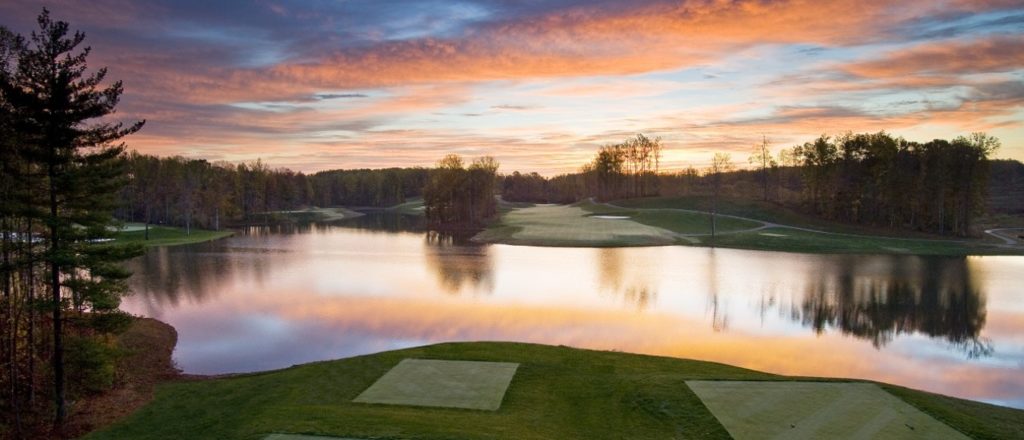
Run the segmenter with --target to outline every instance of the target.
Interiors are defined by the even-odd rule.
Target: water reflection
[[[601,248],[596,250],[598,282],[602,293],[609,294],[614,297],[620,297],[625,304],[629,304],[640,310],[646,309],[651,303],[656,302],[658,293],[643,271],[631,270],[627,273],[626,268],[631,266],[625,260],[626,249],[618,248]]]
[[[841,329],[843,333],[870,340],[875,347],[884,346],[900,334],[918,332],[931,337],[945,339],[968,355],[974,357],[990,355],[993,349],[990,341],[978,339],[986,321],[985,297],[974,282],[966,258],[928,258],[881,256],[873,257],[855,256],[845,256],[832,259],[821,277],[808,284],[803,300],[791,315],[819,333],[830,327]]]
[[[682,247],[611,249],[551,248],[476,245],[460,237],[424,233],[414,222],[379,215],[336,223],[250,228],[230,239],[196,246],[154,249],[132,262],[134,296],[126,299],[126,310],[166,320],[180,331],[175,359],[186,372],[205,374],[260,370],[434,342],[462,340],[513,340],[698,358],[785,374],[839,376],[880,380],[955,395],[1024,407],[1024,294],[1018,286],[1024,258],[927,258],[904,256],[849,256],[793,254]]]
[[[470,237],[430,231],[425,234],[425,254],[427,264],[437,276],[439,285],[444,292],[451,294],[459,294],[465,289],[484,294],[491,293],[494,288],[493,264],[488,252],[488,246],[472,243],[467,239]]]

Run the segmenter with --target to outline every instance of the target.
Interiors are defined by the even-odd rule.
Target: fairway
[[[611,219],[592,216],[591,212],[577,206],[555,205],[542,205],[533,207],[516,209],[501,217],[501,226],[487,230],[476,236],[474,240],[485,242],[495,242],[522,245],[557,246],[631,246],[675,244],[678,237],[671,231],[661,228],[642,224],[631,219]]]
[[[861,383],[735,381],[687,381],[687,385],[692,389],[732,436],[737,440],[778,438],[793,439],[968,439],[964,435],[885,392],[875,384]]]
[[[404,359],[361,394],[352,401],[359,403],[367,403],[458,408],[495,411],[499,408],[506,391],[518,367],[518,363],[461,361],[416,359]]]

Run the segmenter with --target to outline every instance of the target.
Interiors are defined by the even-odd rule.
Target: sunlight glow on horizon
[[[92,67],[108,66],[108,78],[124,80],[125,92],[117,117],[149,121],[141,132],[127,139],[128,147],[144,153],[236,162],[256,160],[305,172],[342,168],[429,166],[449,151],[467,156],[492,155],[502,163],[501,172],[534,171],[547,175],[576,171],[602,145],[620,142],[637,133],[664,138],[664,170],[706,166],[715,151],[729,152],[741,167],[754,145],[767,135],[774,151],[812,140],[820,134],[885,131],[919,142],[985,131],[1003,141],[996,158],[1024,159],[1024,6],[1012,1],[945,0],[936,2],[836,1],[717,2],[703,1],[580,2],[569,0],[531,4],[468,0],[453,2],[430,1],[318,3],[195,3],[152,0],[129,3],[104,0],[95,2],[48,1],[52,16],[86,32]],[[27,35],[43,3],[18,0],[0,5],[1,25]]]

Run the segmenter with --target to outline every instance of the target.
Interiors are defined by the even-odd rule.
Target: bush
[[[106,337],[69,336],[65,343],[65,361],[69,390],[72,395],[81,394],[95,394],[109,389],[113,386],[115,378],[115,363],[120,353]]]

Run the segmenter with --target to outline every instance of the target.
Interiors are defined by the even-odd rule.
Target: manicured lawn
[[[389,211],[409,215],[425,215],[425,204],[421,196],[407,200],[406,202],[386,208]]]
[[[519,364],[502,362],[461,361],[428,359],[404,359],[361,394],[353,401],[362,403],[459,408],[486,410],[497,410],[499,406]]]
[[[113,242],[119,244],[139,244],[147,246],[170,246],[197,243],[219,239],[233,235],[233,231],[216,231],[197,229],[193,228],[187,235],[185,228],[170,227],[150,225],[148,241],[146,240],[144,228],[138,228],[136,224],[131,224],[130,227],[116,234]]]
[[[678,239],[671,231],[646,225],[629,219],[604,219],[596,217],[589,211],[578,205],[542,205],[527,208],[515,209],[503,214],[498,222],[472,239],[482,242],[540,246],[598,247],[660,245],[674,244]]]
[[[161,386],[153,402],[122,422],[87,439],[161,439],[165,438],[260,439],[272,432],[356,438],[488,439],[613,438],[730,438],[724,428],[687,385],[687,380],[802,380],[708,362],[528,344],[487,342],[483,343],[448,343],[325,362],[307,364],[277,371],[206,380],[179,381]],[[351,401],[406,358],[510,362],[519,364],[499,411],[486,411],[394,405],[368,405]],[[975,438],[1021,438],[1024,434],[1024,412],[904,389],[899,389],[899,398]]]
[[[839,383],[831,382],[722,381],[690,381],[686,384],[694,391],[736,440],[754,440],[766,438],[783,438],[795,440],[856,438],[879,438],[892,440],[929,439],[968,440],[966,436],[884,391],[875,384],[856,382]]]
[[[867,229],[854,226],[841,225],[801,213],[773,203],[755,200],[722,198],[717,201],[717,212],[724,214],[750,218],[769,222],[836,232],[866,232]],[[633,208],[656,209],[687,209],[699,211],[711,211],[713,200],[707,196],[680,196],[676,197],[651,197],[617,200],[609,202],[615,205]]]
[[[704,244],[721,247],[811,253],[901,254],[958,256],[963,255],[1019,255],[1024,253],[1024,249],[1013,249],[976,241],[935,240],[925,239],[903,239],[890,237],[847,234],[826,234],[786,228],[769,228],[757,231],[723,235],[718,236],[714,239],[702,239]]]
[[[300,210],[282,211],[268,212],[272,216],[288,219],[290,221],[302,223],[305,222],[330,222],[358,217],[365,214],[342,207],[323,208],[317,207],[312,207]]]
[[[646,208],[642,210],[623,209],[612,206],[587,202],[580,202],[575,205],[596,215],[607,214],[613,214],[629,216],[632,220],[647,225],[665,229],[681,234],[711,234],[711,215],[706,213],[692,212],[669,211]],[[729,217],[717,216],[715,223],[716,232],[725,233],[756,228],[764,223]]]

